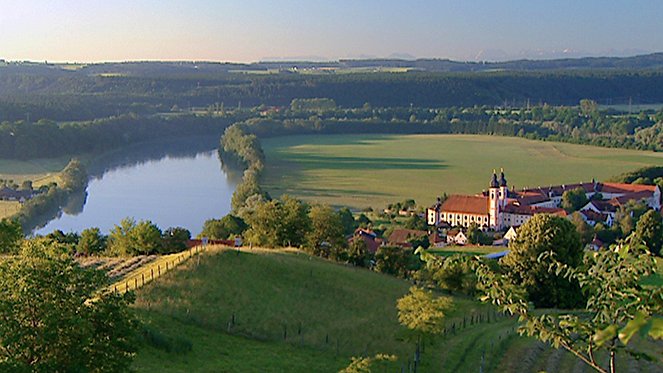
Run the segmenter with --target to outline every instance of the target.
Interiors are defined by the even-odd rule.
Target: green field
[[[395,354],[400,357],[387,371],[400,372],[413,357],[414,341],[404,328],[398,324],[395,303],[411,286],[409,282],[366,270],[333,263],[297,252],[242,249],[239,253],[228,248],[209,252],[189,260],[157,280],[138,290],[136,308],[146,328],[159,337],[139,350],[133,367],[139,372],[335,372],[348,364],[352,356],[372,355],[379,352]],[[454,308],[447,317],[447,333],[424,345],[419,372],[462,372],[469,371],[500,372],[569,371],[590,372],[570,354],[517,335],[515,319],[499,316],[490,308],[464,296],[454,296]],[[643,361],[627,361],[624,357],[619,364],[620,368],[629,367],[635,371],[656,372],[658,367]],[[480,314],[483,320],[477,324],[471,320]],[[647,348],[658,349],[661,345],[647,344]]]
[[[271,195],[291,194],[307,200],[360,208],[369,207],[380,208],[391,202],[412,198],[422,205],[432,204],[437,196],[443,193],[474,194],[486,189],[493,169],[504,168],[510,186],[518,188],[543,186],[592,180],[604,180],[621,173],[649,165],[663,165],[663,153],[659,153],[527,140],[520,138],[474,135],[327,135],[323,136],[295,136],[266,139],[261,141],[268,161],[262,184]]]

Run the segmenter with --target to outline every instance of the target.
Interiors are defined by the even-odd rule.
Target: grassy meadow
[[[474,194],[486,189],[493,169],[504,168],[510,186],[519,188],[588,181],[592,179],[604,180],[621,173],[649,165],[663,165],[663,154],[659,153],[530,140],[519,138],[478,135],[327,135],[323,136],[295,136],[265,139],[261,141],[267,159],[264,177],[261,183],[272,195],[290,194],[307,200],[360,208],[369,207],[380,208],[391,202],[412,198],[422,205],[432,204],[437,196],[443,193]]]
[[[384,371],[400,372],[414,356],[414,338],[397,321],[396,300],[408,292],[409,282],[366,270],[333,263],[292,250],[267,250],[242,248],[240,252],[233,249],[215,249],[188,260],[159,279],[138,290],[135,308],[152,342],[140,348],[133,367],[139,372],[335,372],[349,364],[351,356],[368,356],[377,353],[390,353],[400,357]],[[419,372],[449,372],[482,371],[486,372],[557,371],[591,372],[588,368],[566,352],[518,335],[516,319],[497,316],[491,308],[468,297],[453,295],[454,308],[447,316],[447,333],[424,344]],[[648,362],[622,359],[618,368],[655,373],[659,367]],[[661,345],[639,341],[653,350]],[[478,323],[471,321],[480,313],[483,320]]]

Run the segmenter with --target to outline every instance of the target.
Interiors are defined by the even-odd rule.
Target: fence
[[[114,292],[119,293],[124,293],[130,291],[136,290],[162,276],[166,273],[172,270],[180,264],[198,255],[202,252],[207,250],[207,246],[196,246],[187,250],[177,253],[165,255],[153,261],[148,264],[133,271],[123,278],[119,280],[102,290],[102,293]]]

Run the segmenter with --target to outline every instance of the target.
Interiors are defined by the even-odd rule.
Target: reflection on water
[[[237,184],[237,180],[231,180],[223,171],[216,151],[210,145],[198,143],[199,147],[185,146],[180,150],[168,144],[154,144],[148,147],[142,146],[133,152],[127,150],[105,157],[103,161],[90,167],[91,178],[86,193],[70,200],[60,216],[50,222],[44,227],[35,231],[36,234],[47,234],[57,229],[65,232],[82,230],[89,227],[98,227],[106,233],[123,218],[129,216],[138,220],[149,219],[164,230],[169,227],[180,226],[189,229],[194,235],[200,232],[203,222],[210,218],[223,216],[230,211],[231,196]],[[202,153],[200,147],[206,148]]]

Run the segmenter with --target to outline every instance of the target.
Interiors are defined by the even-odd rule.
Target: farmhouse
[[[661,191],[658,186],[611,183],[604,183],[593,181],[583,183],[524,189],[517,191],[513,188],[509,190],[503,169],[499,175],[494,171],[487,191],[477,195],[451,195],[443,203],[439,197],[436,204],[427,209],[427,223],[432,226],[438,226],[445,223],[452,226],[465,227],[475,224],[484,230],[504,230],[510,227],[517,227],[527,222],[535,214],[544,213],[567,216],[567,212],[560,207],[564,192],[580,188],[591,201],[581,209],[581,216],[593,225],[599,222],[611,225],[620,206],[632,200],[641,201],[651,208],[660,211],[661,207]]]

